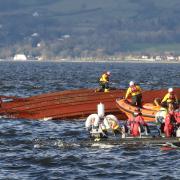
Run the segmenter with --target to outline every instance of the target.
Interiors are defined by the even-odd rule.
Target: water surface
[[[103,144],[98,144],[91,146],[82,146],[81,141],[89,137],[84,127],[84,122],[72,120],[70,121],[33,121],[22,119],[8,119],[0,118],[0,179],[81,179],[138,179],[179,179],[180,175],[180,150],[165,151],[161,151],[159,146],[115,146]],[[0,95],[10,95],[24,97],[45,93],[70,89],[89,88],[96,88],[98,79],[101,73],[107,70],[112,72],[111,80],[112,86],[120,88],[127,88],[129,81],[133,80],[139,83],[143,89],[157,89],[173,87],[180,87],[180,64],[165,64],[111,63],[84,63],[30,62],[0,62]]]

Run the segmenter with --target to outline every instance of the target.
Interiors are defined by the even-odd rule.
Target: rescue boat
[[[141,111],[141,113],[144,118],[146,122],[154,122],[155,120],[155,116],[158,111],[161,108],[157,106],[157,107],[152,104],[153,103],[148,103],[148,106],[147,107],[151,109],[144,108],[144,107],[140,109]],[[117,104],[118,108],[119,106],[120,111],[124,112],[127,116],[129,119],[135,111],[136,111],[137,107],[131,105],[131,102],[128,101],[124,99],[118,99],[116,100]]]
[[[162,99],[167,92],[167,90],[153,90],[149,91],[145,91],[142,93],[143,99],[143,103],[142,108],[140,108],[142,115],[143,116],[145,121],[148,122],[154,122],[155,120],[156,113],[159,111],[160,107],[161,106],[158,106],[153,103],[156,98],[158,98]],[[127,116],[129,119],[138,107],[131,105],[131,101],[130,99],[126,100],[122,98],[118,98],[117,100],[116,98],[116,104],[120,111],[120,112],[124,112]],[[174,91],[178,98],[179,100],[180,98],[180,88],[175,88]]]

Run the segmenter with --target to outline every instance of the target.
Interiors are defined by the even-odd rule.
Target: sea
[[[8,119],[1,116],[0,123],[0,180],[65,180],[69,179],[84,180],[124,179],[141,180],[147,179],[152,180],[163,180],[180,179],[180,149],[174,149],[167,151],[162,150],[161,146],[145,145],[114,145],[103,143],[97,143],[89,145],[85,143],[89,141],[89,135],[86,130],[84,125],[85,119],[59,120],[40,121],[36,120],[18,119]],[[180,63],[149,63],[95,62],[26,62],[0,61],[0,95],[24,97],[32,96],[44,93],[83,88],[98,88],[98,79],[102,72],[107,71],[111,72],[110,82],[112,87],[121,88],[127,88],[129,81],[133,80],[140,85],[142,89],[159,89],[173,87],[180,87]]]

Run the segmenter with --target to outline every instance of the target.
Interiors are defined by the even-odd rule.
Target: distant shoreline
[[[55,62],[78,62],[78,63],[82,62],[86,63],[84,62],[93,63],[150,63],[154,64],[152,63],[157,64],[155,63],[159,64],[164,63],[169,64],[173,63],[171,64],[180,64],[180,61],[142,61],[144,60],[140,61],[134,61],[136,60],[130,61],[125,61],[123,60],[119,61],[121,60],[117,61],[119,60],[115,61],[109,60],[110,61],[106,60],[98,60],[92,61],[88,60],[90,61],[87,61],[83,60],[85,61],[77,60],[65,60],[63,61],[52,61]]]
[[[180,64],[180,61],[154,61],[138,60],[10,60],[0,59],[0,62],[43,62],[41,63],[46,62],[55,62],[59,63],[68,62],[77,63],[75,62],[80,63],[138,63],[142,64],[142,63],[159,64]]]

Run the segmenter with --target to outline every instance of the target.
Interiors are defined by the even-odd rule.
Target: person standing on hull
[[[142,107],[142,94],[140,86],[136,85],[134,81],[130,81],[129,85],[129,89],[128,87],[125,97],[125,100],[127,100],[127,99],[131,94],[132,100],[132,105],[135,106]]]
[[[100,91],[107,92],[109,92],[109,78],[111,74],[111,73],[112,72],[108,71],[104,73],[103,73],[100,78],[99,83],[100,87]]]
[[[161,104],[162,104],[167,107],[169,108],[169,104],[170,106],[172,104],[175,109],[178,104],[178,99],[175,93],[174,94],[174,89],[173,88],[169,88],[168,91],[168,92],[164,97],[161,102]]]

